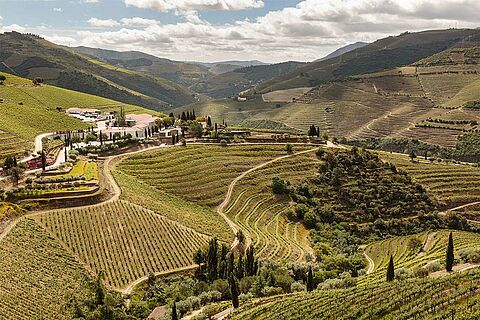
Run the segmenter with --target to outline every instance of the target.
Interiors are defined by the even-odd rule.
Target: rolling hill
[[[117,51],[85,47],[73,47],[69,49],[77,53],[97,59],[110,65],[152,75],[152,76],[164,78],[181,85],[189,86],[202,79],[210,75],[210,67],[200,64],[180,62],[158,57],[140,52],[134,51],[121,52]]]
[[[113,66],[103,62],[80,55],[45,40],[37,36],[22,34],[16,32],[0,33],[0,71],[5,72],[32,79],[40,77],[47,83],[68,89],[74,90],[145,107],[154,110],[165,110],[171,106],[178,106],[194,102],[196,99],[193,92],[177,84],[163,78],[146,75],[141,73]]]
[[[92,107],[103,110],[116,110],[123,106],[126,112],[133,113],[155,113],[155,111],[148,110],[143,108],[96,96],[73,91],[44,84],[34,85],[31,80],[0,72],[0,75],[6,76],[6,80],[0,86],[0,160],[8,154],[16,154],[20,156],[28,155],[32,148],[35,136],[42,133],[67,130],[83,129],[89,125],[66,115],[64,111],[68,108],[73,107],[87,108]]]
[[[357,42],[350,44],[340,48],[336,50],[324,57],[316,60],[313,62],[319,62],[337,57],[341,55],[349,52],[358,48],[361,48],[367,45],[369,43],[363,42]]]
[[[195,84],[191,88],[197,92],[207,95],[213,98],[220,98],[234,96],[245,90],[250,89],[257,84],[272,78],[291,72],[304,64],[305,63],[291,61],[283,63],[268,65],[259,65],[239,68],[229,72],[219,74],[208,78]]]
[[[378,40],[372,43],[331,59],[309,63],[289,73],[263,83],[257,86],[256,91],[265,92],[281,89],[314,86],[331,81],[344,79],[352,75],[380,71],[410,64],[445,50],[450,47],[469,41],[478,41],[480,36],[480,29],[449,29],[447,30],[434,30],[415,33],[404,33],[398,36],[392,36]]]

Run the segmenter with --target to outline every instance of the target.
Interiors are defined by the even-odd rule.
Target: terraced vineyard
[[[69,248],[72,253],[76,256],[90,269],[97,273],[104,270],[106,276],[105,281],[111,287],[118,289],[122,288],[132,282],[153,272],[162,272],[193,265],[192,257],[194,252],[207,243],[208,237],[194,231],[142,207],[121,200],[112,203],[76,209],[60,210],[36,216],[35,220]]]
[[[115,178],[122,190],[121,198],[154,211],[174,221],[176,221],[199,232],[209,236],[216,237],[220,240],[230,243],[235,236],[224,219],[211,209],[186,200],[178,196],[173,195],[158,189],[120,171],[114,173]]]
[[[226,214],[240,226],[251,238],[259,256],[278,261],[303,261],[311,251],[308,238],[309,233],[301,223],[291,221],[286,217],[290,209],[289,198],[285,196],[273,195],[271,190],[272,178],[277,176],[294,183],[314,174],[319,161],[315,158],[313,152],[293,156],[273,163],[246,175],[234,188],[231,200],[225,210]]]
[[[480,201],[480,188],[477,183],[480,179],[480,169],[472,166],[467,165],[449,164],[419,160],[413,163],[405,156],[395,155],[385,153],[381,153],[381,157],[387,161],[393,163],[400,169],[404,170],[413,177],[415,181],[423,185],[434,196],[439,200],[445,203],[444,207],[448,209],[471,202]]]
[[[33,142],[28,142],[17,136],[13,134],[0,130],[0,159],[5,157],[10,154],[18,154],[16,153],[24,154],[28,152],[27,150],[33,147]]]
[[[428,279],[404,281],[395,281],[391,283],[377,283],[352,287],[347,289],[327,290],[320,290],[309,293],[300,293],[261,300],[254,303],[254,305],[248,304],[236,311],[232,319],[253,319],[264,320],[277,319],[292,320],[317,319],[451,319],[453,313],[455,319],[478,319],[480,315],[480,271],[466,271],[455,275],[433,279]]]
[[[118,170],[122,172],[133,176],[147,184],[156,188],[198,203],[202,205],[215,206],[222,202],[231,181],[243,172],[261,163],[279,156],[286,154],[285,145],[253,146],[231,146],[224,148],[217,146],[188,146],[187,148],[165,149],[131,157],[119,164]],[[304,149],[302,146],[296,149]]]
[[[14,230],[2,240],[0,248],[0,319],[71,319],[72,315],[64,310],[63,306],[66,302],[66,294],[72,294],[80,300],[86,294],[85,283],[90,277],[82,266],[54,239],[32,220],[24,219],[17,224]]]
[[[449,230],[441,230],[439,231],[424,232],[420,234],[393,238],[380,241],[367,246],[365,252],[373,261],[375,267],[373,273],[362,278],[361,283],[365,283],[384,279],[390,256],[393,256],[396,268],[407,268],[411,270],[421,267],[425,267],[430,263],[437,261],[443,265],[448,241]],[[473,233],[458,231],[453,231],[453,237],[456,251],[466,248],[474,248],[480,246],[480,235]],[[414,247],[414,243],[422,244]]]

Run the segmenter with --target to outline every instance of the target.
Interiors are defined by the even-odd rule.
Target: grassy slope
[[[72,294],[78,298],[86,294],[85,287],[85,282],[89,277],[82,266],[55,240],[51,237],[39,226],[30,219],[20,221],[15,228],[2,242],[0,248],[0,318],[5,319],[68,319],[72,317],[62,308],[66,302],[65,294]]]
[[[28,78],[41,77],[49,83],[66,88],[93,94],[144,107],[157,110],[165,110],[170,104],[176,106],[194,102],[191,91],[175,83],[159,77],[148,76],[140,73],[110,66],[104,63],[99,63],[42,39],[13,32],[0,35],[0,61],[4,62],[8,67],[2,66],[0,70],[9,72],[13,71],[17,74]]]
[[[52,235],[63,243],[84,263],[96,273],[104,270],[106,283],[113,288],[121,288],[138,279],[151,273],[167,271],[182,267],[193,265],[193,253],[206,245],[209,238],[142,207],[123,201],[119,201],[92,208],[60,210],[35,217],[37,222],[46,228]]]
[[[3,73],[7,77],[6,81],[0,87],[0,124],[0,145],[0,157],[12,153],[26,154],[32,146],[35,136],[42,133],[66,130],[72,130],[85,128],[89,125],[66,115],[64,111],[71,107],[93,107],[104,111],[111,110],[117,110],[123,105],[127,113],[156,113],[150,110],[91,95],[46,85],[34,86],[30,80]],[[57,112],[56,107],[62,107],[62,112]]]

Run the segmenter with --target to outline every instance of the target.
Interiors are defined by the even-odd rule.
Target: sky
[[[258,60],[270,63],[288,61],[311,61],[322,57],[338,48],[357,41],[372,42],[377,39],[407,31],[447,28],[480,28],[480,0],[0,0],[0,32],[15,31],[36,33],[55,43],[70,46],[85,46],[123,51],[135,50],[174,60],[212,62],[230,60]]]

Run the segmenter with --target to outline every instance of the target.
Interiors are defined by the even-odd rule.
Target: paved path
[[[375,269],[375,265],[373,259],[372,260],[365,251],[363,251],[363,255],[364,255],[368,262],[368,270],[367,268],[366,274],[370,274],[373,273],[374,269]]]
[[[315,151],[318,148],[316,148],[278,157],[258,165],[244,172],[233,180],[229,185],[227,193],[223,202],[219,205],[218,205],[216,210],[218,214],[222,216],[234,233],[236,235],[240,229],[238,225],[234,222],[225,214],[224,210],[227,205],[230,202],[235,185],[242,179],[249,174],[255,171],[271,164],[278,161],[298,155]],[[251,243],[250,235],[245,234],[246,243],[245,244],[245,248],[249,247]],[[240,244],[236,236],[232,244],[231,249],[234,249]]]

